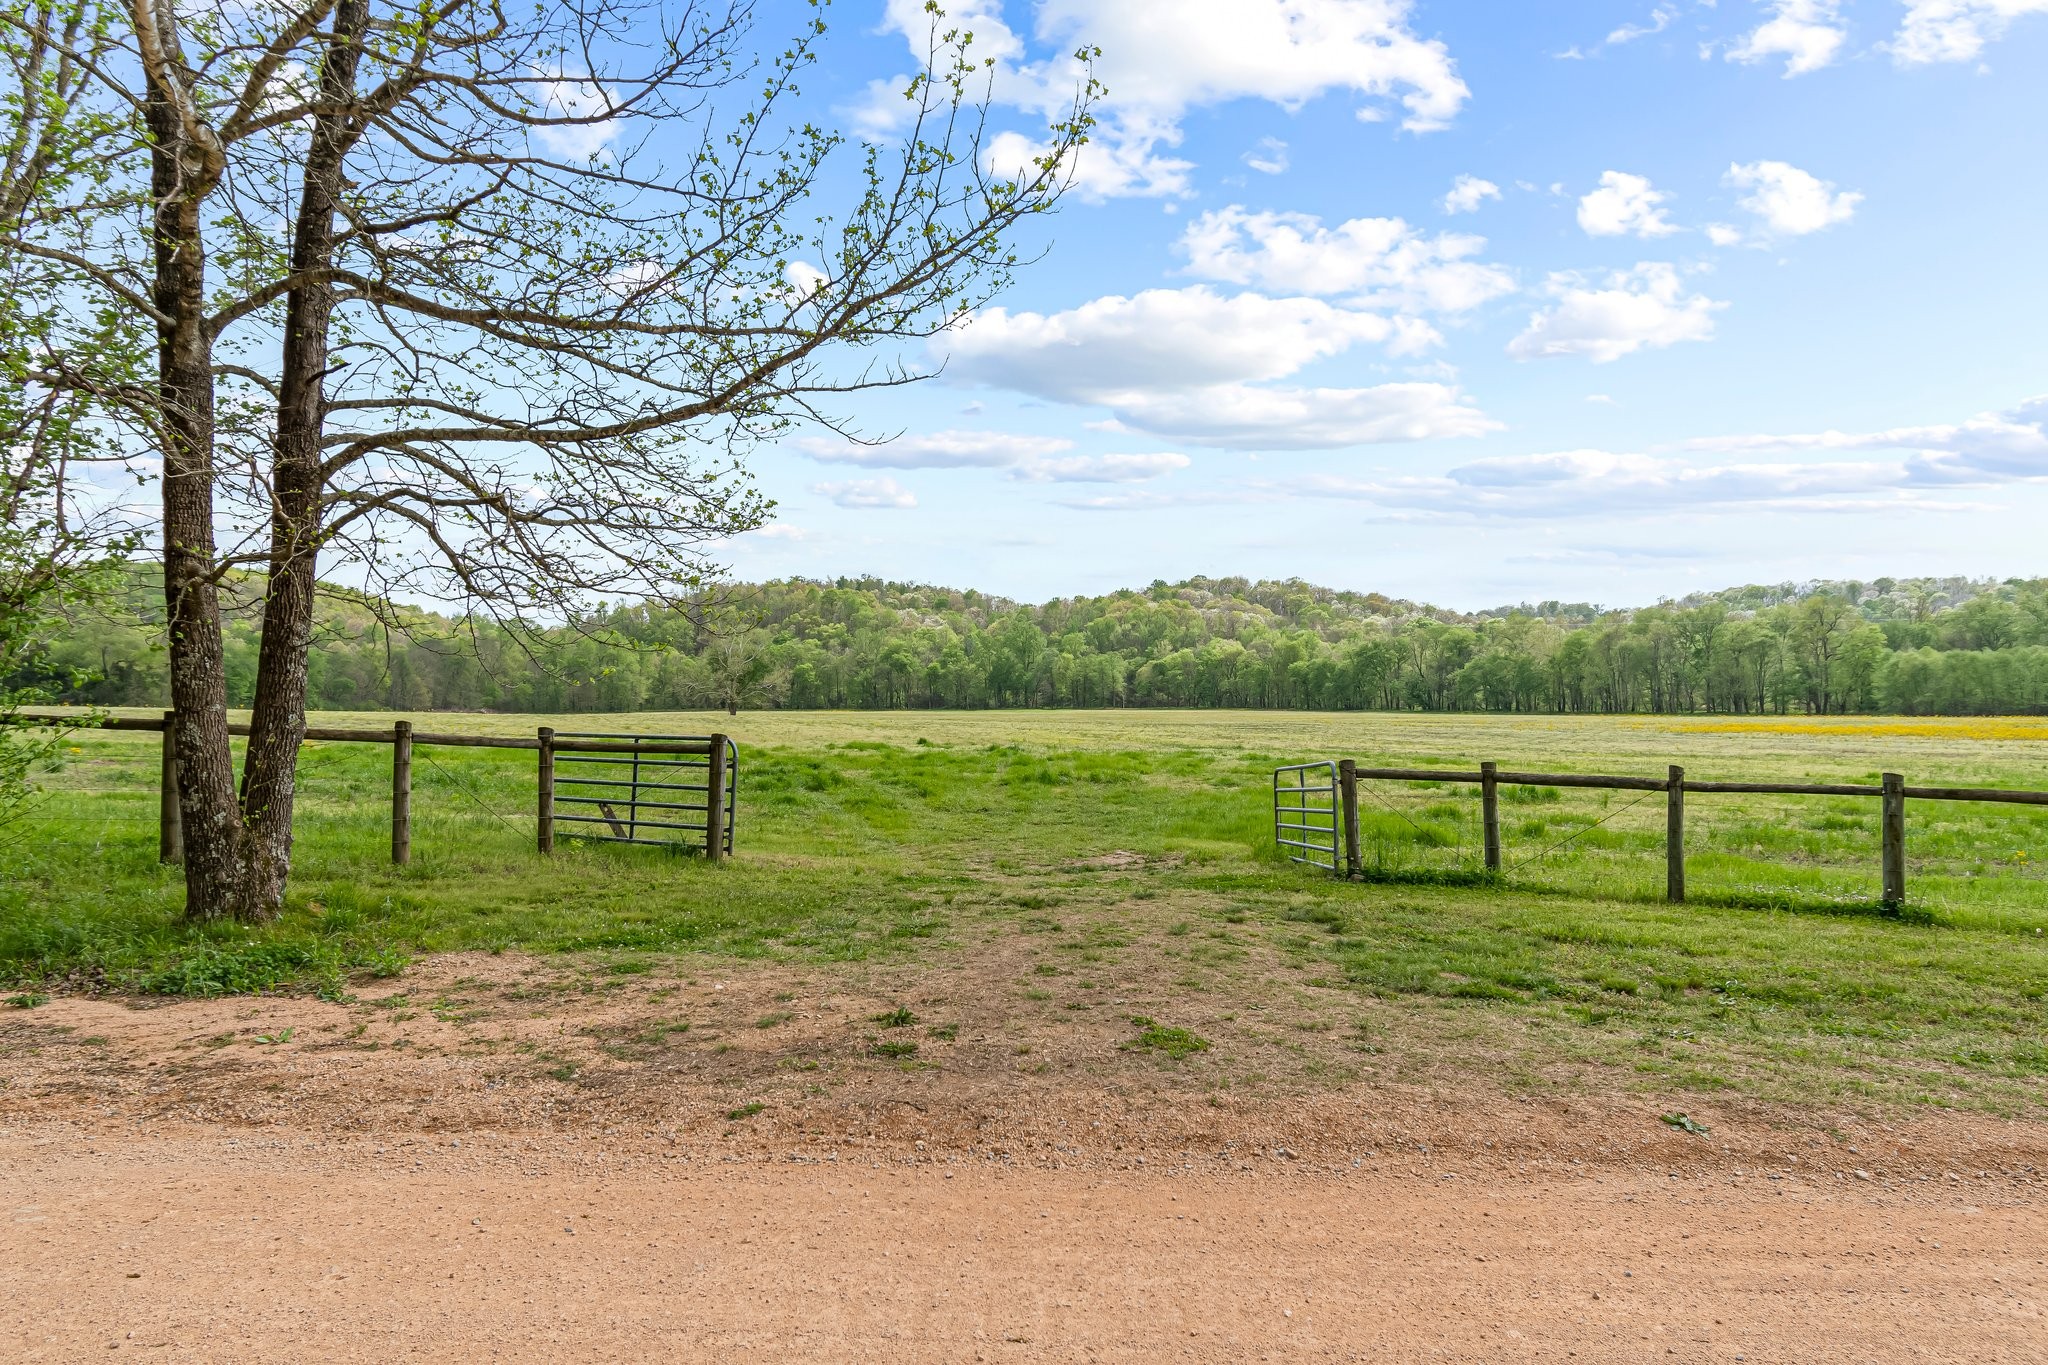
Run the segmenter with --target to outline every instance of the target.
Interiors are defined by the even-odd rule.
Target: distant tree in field
[[[105,322],[105,353],[35,337],[21,375],[39,391],[91,404],[162,466],[153,549],[162,559],[190,916],[262,920],[278,913],[290,869],[296,758],[305,730],[320,557],[341,558],[372,589],[458,604],[462,629],[493,628],[519,647],[538,619],[574,617],[593,594],[677,600],[713,571],[708,548],[767,516],[742,463],[749,444],[801,421],[830,421],[835,397],[917,378],[887,355],[853,364],[847,353],[930,335],[1001,288],[1018,262],[1016,228],[1058,200],[1097,92],[1081,55],[1072,106],[1032,165],[992,169],[982,123],[989,71],[934,7],[930,58],[906,91],[907,133],[851,152],[794,106],[825,35],[819,4],[774,10],[802,16],[789,40],[757,50],[746,0],[548,0],[524,9],[478,0],[423,6],[376,0],[33,0],[0,12],[17,77],[37,92],[65,82],[40,108],[70,174],[44,177],[35,204],[0,224],[0,256],[28,267],[20,286]],[[229,581],[261,585],[250,737],[237,778],[225,716],[232,678],[222,595]],[[425,693],[393,674],[408,706]]]

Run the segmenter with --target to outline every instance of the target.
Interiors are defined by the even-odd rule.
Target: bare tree
[[[13,227],[7,245],[110,313],[154,326],[158,355],[150,384],[114,386],[87,360],[50,359],[35,382],[116,404],[161,456],[161,523],[191,916],[264,919],[283,903],[318,563],[340,555],[362,587],[423,595],[516,628],[568,614],[596,592],[666,598],[702,585],[715,541],[759,524],[771,510],[746,479],[746,450],[800,422],[835,422],[834,398],[917,379],[896,344],[936,332],[1008,283],[1019,225],[1056,203],[1099,90],[1077,53],[1073,102],[1042,157],[1022,168],[991,167],[985,153],[987,65],[933,4],[929,61],[906,91],[907,130],[895,142],[854,147],[804,114],[800,77],[818,59],[827,30],[816,2],[787,43],[760,51],[746,0],[557,0],[529,14],[486,0],[415,6],[383,0],[69,0],[113,49],[84,62],[109,185]],[[241,572],[262,576],[264,621],[248,750],[237,786],[228,738],[219,605],[222,584]],[[71,55],[82,50],[57,9],[5,18],[15,31]]]

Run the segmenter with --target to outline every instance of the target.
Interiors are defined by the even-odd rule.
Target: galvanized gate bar
[[[1339,848],[1338,772],[1334,762],[1324,761],[1277,768],[1273,775],[1273,796],[1275,845],[1300,852],[1288,854],[1289,861],[1322,867],[1334,873],[1338,870]],[[1288,815],[1301,816],[1297,821],[1284,818]]]
[[[561,829],[560,837],[676,848],[694,846],[716,859],[731,851],[736,803],[736,748],[727,736],[658,736],[589,732],[558,732],[548,735],[545,808],[551,835],[557,825],[592,827]],[[588,776],[555,776],[556,766],[582,763]],[[686,775],[678,769],[702,772],[706,782],[657,780]],[[577,806],[596,809],[595,815],[556,808]],[[672,836],[692,834],[702,836],[694,841]]]

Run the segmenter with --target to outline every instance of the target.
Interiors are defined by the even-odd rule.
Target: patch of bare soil
[[[67,1361],[133,1350],[173,1360],[644,1359],[659,1355],[857,1361],[1251,1359],[2045,1360],[2048,1240],[2043,1127],[1948,1112],[1907,1119],[1562,1088],[1543,1100],[1488,1081],[1469,1055],[1449,1071],[1421,1059],[1495,1044],[1444,1036],[1438,1016],[1382,1017],[1334,991],[1327,1010],[1298,985],[1203,995],[1186,959],[1034,949],[1028,933],[997,937],[927,966],[815,968],[447,956],[337,1004],[296,997],[153,1004],[73,998],[0,1016],[0,1186],[9,1218],[0,1274],[0,1358]],[[1704,1134],[1661,1121],[1681,1107]]]

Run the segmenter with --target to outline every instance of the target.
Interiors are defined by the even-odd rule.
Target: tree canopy
[[[988,594],[873,579],[792,580],[734,587],[684,603],[631,602],[603,607],[545,633],[535,669],[521,640],[422,611],[400,611],[337,588],[324,603],[308,687],[310,705],[336,709],[592,712],[712,707],[919,708],[1163,706],[1436,711],[2001,714],[2048,712],[2048,581],[1890,580],[1742,587],[1628,611],[1550,601],[1469,614],[1299,582],[1201,578],[1029,606]],[[81,615],[20,680],[94,676],[64,695],[107,704],[160,704],[165,682],[160,630],[146,587],[135,588],[121,611]],[[261,594],[247,590],[248,604],[227,613],[230,700],[252,695]]]

